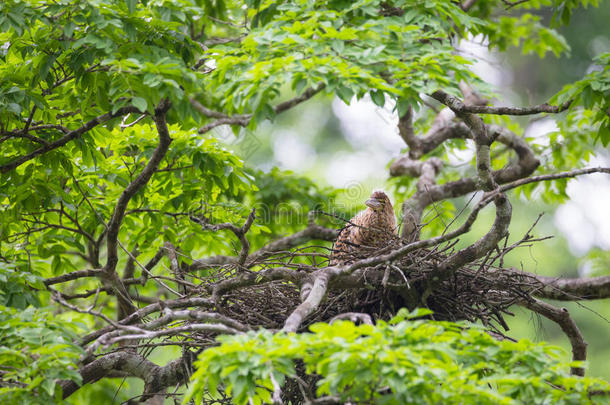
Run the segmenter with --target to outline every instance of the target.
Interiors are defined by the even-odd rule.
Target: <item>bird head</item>
[[[387,195],[382,191],[374,191],[369,199],[364,204],[375,211],[383,211],[386,206],[389,206],[391,211],[391,203]]]

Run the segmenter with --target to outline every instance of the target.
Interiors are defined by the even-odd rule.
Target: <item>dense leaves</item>
[[[0,366],[3,384],[0,388],[0,397],[4,403],[50,404],[61,397],[61,390],[56,380],[67,379],[81,380],[81,376],[75,369],[77,361],[82,354],[82,349],[73,342],[76,337],[74,326],[70,326],[69,320],[56,319],[49,310],[36,310],[30,307],[23,312],[10,307],[0,306]]]
[[[271,403],[275,385],[284,385],[286,379],[296,376],[296,361],[302,361],[308,373],[317,376],[316,397],[332,396],[340,402],[390,404],[475,403],[482,404],[551,403],[574,404],[592,403],[586,390],[607,388],[608,384],[600,380],[572,377],[568,375],[569,364],[563,362],[561,350],[545,344],[526,341],[498,341],[479,328],[469,325],[413,319],[428,314],[424,310],[410,314],[403,310],[388,323],[380,321],[375,325],[356,325],[347,321],[312,325],[310,333],[285,334],[260,331],[244,335],[219,338],[220,346],[206,350],[199,358],[188,398],[193,398],[197,402],[219,398],[219,391],[225,391],[238,404]]]

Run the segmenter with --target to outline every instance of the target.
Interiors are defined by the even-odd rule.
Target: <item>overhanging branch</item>
[[[212,110],[202,105],[192,98],[191,103],[201,114],[213,118],[217,118],[217,120],[209,123],[200,128],[198,131],[201,134],[205,133],[218,126],[225,125],[238,125],[244,127],[249,124],[254,114],[244,114],[231,116],[227,116],[226,114]],[[276,114],[280,114],[309,99],[324,89],[326,85],[322,84],[315,88],[309,88],[302,94],[287,101],[278,104],[273,109]]]
[[[0,173],[5,173],[14,169],[26,162],[40,155],[63,146],[69,142],[79,137],[83,134],[100,124],[117,117],[125,115],[129,113],[139,112],[138,108],[131,106],[118,109],[115,113],[107,113],[99,116],[89,121],[81,127],[75,130],[69,132],[61,138],[38,149],[24,156],[19,157],[4,165],[0,166]]]

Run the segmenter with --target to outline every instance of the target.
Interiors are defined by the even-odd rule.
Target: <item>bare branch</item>
[[[249,253],[250,245],[246,235],[254,221],[256,214],[255,208],[253,208],[242,227],[238,227],[230,223],[213,224],[214,225],[203,222],[195,217],[190,217],[194,221],[201,224],[203,229],[215,231],[226,229],[231,230],[240,241],[242,245],[237,262],[241,267],[245,262]]]
[[[193,307],[211,307],[215,304],[210,299],[197,297],[198,298],[184,298],[173,300],[163,301],[152,304],[138,310],[117,323],[121,325],[129,325],[139,321],[154,313],[162,311],[166,308],[175,309]],[[113,331],[115,328],[109,325],[108,327],[102,328],[83,337],[78,344],[84,345],[83,346],[97,339],[106,333]]]
[[[498,107],[475,105],[466,105],[460,102],[456,102],[458,99],[440,90],[439,90],[430,95],[435,99],[448,106],[459,115],[462,113],[488,114],[503,115],[515,115],[519,116],[524,115],[531,115],[541,113],[559,113],[566,110],[571,105],[572,100],[567,101],[560,106],[553,106],[546,103],[540,105],[529,107]]]
[[[586,361],[586,356],[587,344],[577,326],[569,314],[567,308],[558,308],[544,302],[537,300],[528,300],[520,302],[520,304],[537,313],[557,323],[569,339],[572,346],[573,360],[580,361]],[[584,376],[585,372],[584,368],[578,367],[571,367],[571,375]]]
[[[276,240],[262,247],[256,251],[249,257],[247,262],[249,267],[253,264],[274,254],[281,251],[285,251],[312,240],[316,240],[335,241],[339,231],[335,229],[331,229],[312,223],[303,230],[282,238]]]
[[[610,168],[596,167],[598,168],[588,168],[570,171],[544,175],[535,176],[527,178],[514,181],[504,185],[500,187],[500,191],[505,191],[524,185],[536,182],[540,182],[544,181],[555,180],[565,178],[571,178],[576,177],[582,175],[596,173],[610,173]]]
[[[47,286],[74,280],[81,278],[90,277],[99,277],[102,272],[102,269],[91,269],[87,270],[82,270],[64,274],[56,277],[52,277],[44,280],[44,284]]]
[[[150,322],[132,326],[124,330],[118,329],[105,334],[99,337],[97,344],[89,348],[88,351],[93,352],[98,344],[108,345],[120,342],[138,339],[150,339],[162,336],[174,336],[179,335],[187,331],[210,331],[220,333],[229,333],[234,334],[247,331],[249,328],[241,323],[230,318],[214,312],[206,312],[195,310],[186,310],[174,311],[165,307],[162,316]],[[192,323],[179,327],[174,327],[162,330],[156,330],[177,321],[197,321],[206,323]]]
[[[318,308],[327,290],[328,283],[331,277],[338,274],[336,268],[330,267],[323,270],[316,275],[311,288],[307,295],[306,299],[296,308],[286,320],[282,330],[285,332],[296,332],[304,319]]]
[[[273,241],[254,252],[248,257],[244,266],[249,268],[261,261],[279,252],[288,250],[307,242],[311,240],[317,240],[334,241],[339,230],[327,228],[311,222],[306,228],[291,235]],[[215,266],[236,263],[236,258],[229,256],[214,256],[212,257],[194,260],[192,265],[187,270],[192,271],[211,266]]]
[[[271,268],[256,272],[243,273],[235,277],[224,280],[215,285],[213,289],[212,301],[217,302],[219,297],[224,293],[228,291],[248,286],[276,280],[284,280],[296,283],[300,282],[307,274],[299,272],[287,267],[278,267],[276,268]]]
[[[603,299],[610,298],[610,276],[604,276],[588,278],[547,277],[521,271],[514,269],[513,271],[521,274],[523,273],[534,279],[538,280],[543,287],[532,294],[538,297],[562,301],[574,301]]]

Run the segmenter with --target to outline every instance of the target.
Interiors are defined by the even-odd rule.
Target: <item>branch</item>
[[[214,225],[203,222],[195,217],[191,217],[192,220],[201,224],[203,230],[210,230],[215,231],[227,229],[233,232],[242,245],[237,262],[241,267],[245,262],[249,253],[250,245],[246,235],[254,221],[256,214],[256,209],[253,208],[242,227],[238,227],[230,223],[223,223]]]
[[[306,298],[290,315],[285,322],[282,331],[287,332],[296,332],[298,328],[306,317],[315,311],[319,306],[327,290],[328,283],[331,277],[337,274],[336,268],[330,267],[324,269],[316,275],[311,289],[308,293]]]
[[[418,149],[419,145],[419,138],[417,138],[414,132],[413,123],[413,110],[411,106],[409,107],[403,116],[399,117],[398,127],[399,131],[399,134],[411,150]]]
[[[365,259],[351,265],[348,269],[347,274],[359,268],[368,267],[399,258],[414,250],[426,247],[434,246],[454,238],[469,231],[479,212],[483,208],[494,199],[500,196],[504,196],[503,192],[516,187],[533,182],[553,180],[559,178],[574,177],[580,175],[593,173],[597,172],[610,173],[610,168],[588,168],[567,172],[538,176],[533,177],[512,182],[499,187],[491,192],[485,194],[483,198],[479,201],[462,226],[455,230],[444,235],[421,241],[413,242],[406,245],[389,253]]]
[[[82,367],[79,371],[82,377],[82,385],[93,383],[118,371],[123,372],[130,376],[138,377],[144,381],[146,385],[145,392],[157,392],[164,388],[178,384],[183,384],[188,380],[190,372],[184,369],[186,362],[189,369],[191,361],[185,362],[183,358],[170,362],[166,366],[160,367],[139,354],[128,351],[121,351],[119,352],[110,353],[98,358]],[[64,380],[59,382],[62,390],[64,400],[80,388],[76,382],[68,380]]]
[[[104,341],[104,343],[109,345],[129,341],[147,339],[153,339],[164,336],[172,336],[181,335],[186,332],[202,332],[200,331],[212,332],[220,334],[237,334],[239,331],[225,325],[217,323],[190,323],[187,325],[155,331],[146,331],[144,330],[139,333],[122,335]]]
[[[419,187],[416,193],[403,203],[403,218],[413,218],[412,223],[419,224],[423,211],[427,206],[441,200],[458,197],[475,191],[479,189],[477,178],[465,178],[436,186],[433,181],[426,181],[426,187]],[[507,164],[504,168],[490,173],[495,182],[501,184],[513,181],[530,175],[539,166],[539,162],[528,144],[520,137],[506,129],[495,125],[488,125],[487,130],[490,137],[512,148],[518,156],[517,162]],[[454,138],[473,138],[470,129],[463,123],[456,123],[449,126],[440,127],[421,140],[420,147],[415,153],[409,151],[408,155],[404,155],[391,164],[390,169],[390,175],[403,175],[420,176],[422,172],[418,169],[421,164],[413,160],[414,156],[420,156],[433,150],[447,139]],[[409,227],[403,226],[403,237],[409,237]],[[442,111],[448,111],[453,114],[450,110],[446,109]],[[446,122],[445,118],[441,121]]]
[[[542,286],[540,289],[531,293],[536,297],[562,301],[571,301],[590,300],[610,298],[610,276],[604,276],[589,278],[576,278],[554,277],[542,276],[513,269],[513,271],[519,274],[525,274],[530,278],[538,280]]]
[[[570,171],[544,175],[535,176],[527,178],[514,181],[506,184],[500,187],[500,191],[505,191],[514,188],[530,183],[537,182],[553,180],[564,178],[571,178],[582,175],[586,174],[599,173],[610,173],[610,168],[596,167],[598,168],[588,168]]]
[[[465,106],[463,110],[464,112],[485,114],[521,116],[543,113],[560,113],[568,109],[572,102],[572,99],[559,106],[553,106],[546,103],[540,105],[529,107],[502,107],[480,106]]]
[[[98,277],[103,272],[99,269],[91,269],[87,270],[82,270],[64,274],[56,277],[52,277],[44,280],[44,284],[47,286],[74,280],[81,278],[90,277]]]
[[[279,252],[288,250],[311,240],[316,240],[335,241],[339,230],[324,227],[311,222],[308,227],[291,235],[278,239],[262,247],[250,255],[245,262],[245,267],[249,268],[261,261]],[[236,263],[236,258],[231,256],[215,256],[207,258],[194,260],[192,265],[188,269],[188,271],[193,271],[208,267]]]
[[[118,239],[118,234],[128,203],[135,194],[146,185],[158,167],[159,164],[164,157],[172,140],[170,137],[166,121],[166,114],[170,107],[169,100],[162,100],[155,110],[155,114],[154,119],[159,136],[159,143],[146,166],[138,176],[125,189],[119,198],[107,228],[106,236],[107,244],[107,262],[103,269],[103,274],[102,281],[112,287],[119,303],[122,314],[130,314],[136,310],[130,299],[128,292],[115,271],[118,260],[117,248],[119,244]]]
[[[576,324],[570,316],[569,311],[565,308],[558,308],[544,302],[535,299],[533,300],[523,301],[519,304],[557,323],[569,339],[572,347],[573,360],[578,361],[585,361],[587,345],[581,333]],[[571,375],[585,376],[585,372],[584,368],[578,367],[571,367]]]
[[[174,311],[168,308],[164,308],[162,316],[149,322],[127,327],[120,325],[120,327],[100,336],[95,344],[88,348],[86,352],[93,353],[101,345],[109,345],[126,341],[145,339],[153,339],[162,336],[175,336],[190,331],[208,331],[225,334],[235,334],[248,331],[248,327],[240,322],[215,312],[207,312],[196,310],[186,310]],[[177,321],[187,321],[186,324],[178,327],[173,324]],[[172,324],[170,328],[164,329],[159,328]],[[195,323],[192,321],[198,321],[201,323]]]
[[[491,166],[490,147],[493,141],[480,117],[461,110],[465,105],[462,101],[443,92],[437,90],[432,96],[453,110],[458,117],[467,124],[471,131],[476,145],[476,167],[478,176],[477,187],[488,192],[493,192],[496,211],[495,219],[491,228],[483,237],[473,244],[455,253],[441,263],[436,270],[430,273],[429,278],[433,284],[438,284],[452,274],[456,269],[481,257],[496,247],[499,241],[507,235],[512,215],[512,207],[506,195],[501,191],[492,174]]]
[[[235,115],[230,117],[222,113],[208,109],[195,100],[191,100],[191,104],[200,112],[208,117],[217,118],[217,120],[207,124],[199,129],[198,131],[201,135],[218,126],[225,125],[238,125],[244,127],[248,125],[254,115],[252,114]],[[324,89],[326,85],[322,84],[315,88],[309,88],[302,94],[290,100],[278,104],[273,109],[276,114],[280,114],[309,99]]]
[[[559,113],[566,110],[571,105],[572,100],[567,101],[560,106],[553,106],[546,103],[540,105],[529,107],[498,107],[475,105],[466,105],[462,103],[456,103],[457,98],[442,91],[439,90],[430,95],[440,102],[448,106],[459,115],[461,113],[475,113],[484,114],[507,115],[517,115],[515,116],[531,115],[541,113]]]
[[[217,302],[219,297],[226,292],[229,291],[248,286],[278,280],[283,280],[290,281],[296,284],[300,282],[306,275],[305,273],[299,272],[294,269],[286,267],[279,267],[275,268],[271,268],[256,272],[249,272],[241,274],[236,277],[227,279],[220,282],[214,286],[212,296],[212,301]]]
[[[118,233],[128,204],[133,195],[145,186],[155,171],[168,150],[171,140],[167,126],[165,116],[170,106],[168,101],[162,101],[160,105],[156,108],[154,120],[159,134],[159,144],[153,153],[148,163],[141,173],[125,189],[121,195],[114,210],[112,217],[108,225],[107,240],[108,259],[104,271],[108,273],[113,272],[116,266],[118,260],[117,251],[117,245]]]
[[[262,247],[256,251],[249,257],[247,262],[249,267],[253,265],[257,262],[263,260],[276,253],[290,249],[312,240],[335,241],[339,231],[321,226],[311,222],[304,230],[295,233],[289,236],[284,237],[270,243]]]
[[[5,173],[14,169],[24,163],[44,153],[58,148],[79,137],[96,126],[112,119],[126,114],[140,111],[135,107],[130,106],[121,108],[114,113],[107,113],[99,116],[89,121],[81,127],[75,130],[71,131],[61,138],[38,149],[24,156],[22,156],[4,165],[0,166],[0,173]]]

